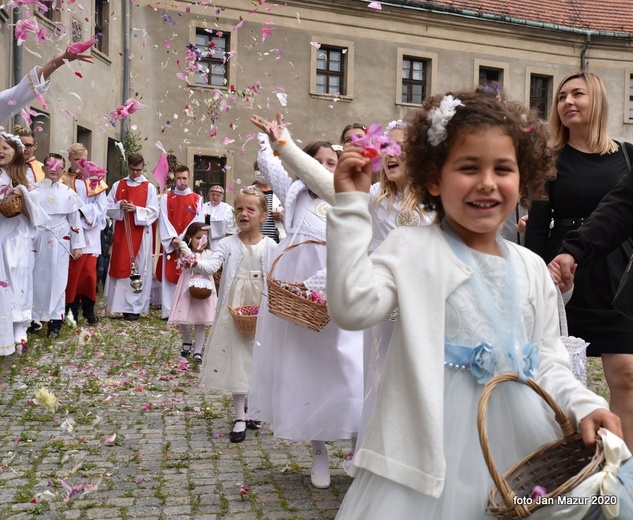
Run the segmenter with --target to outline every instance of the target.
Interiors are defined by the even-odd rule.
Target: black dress
[[[526,246],[538,254],[548,263],[560,252],[563,241],[569,232],[579,228],[580,219],[588,219],[600,202],[629,170],[622,150],[611,154],[600,155],[581,152],[568,145],[561,150],[557,162],[557,179],[548,185],[549,199],[546,203],[535,203],[531,209],[526,232]],[[574,293],[566,307],[569,335],[580,337],[591,343],[586,354],[597,357],[604,353],[633,353],[633,322],[613,309],[612,301],[622,275],[633,249],[627,239],[618,245],[607,255],[593,260],[591,264],[579,265],[574,282]],[[628,145],[629,155],[633,158],[633,149]]]

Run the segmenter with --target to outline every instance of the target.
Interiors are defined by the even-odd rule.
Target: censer
[[[135,264],[132,263],[130,274],[129,279],[130,277],[130,284],[132,288],[134,293],[142,293],[142,283],[141,276]]]
[[[131,234],[131,225],[129,219],[129,213],[124,214],[124,222],[128,247],[128,249],[130,256],[130,265],[131,265],[129,278],[130,280],[130,284],[132,288],[134,293],[141,293],[143,284],[139,271],[135,264],[132,251],[133,249]]]

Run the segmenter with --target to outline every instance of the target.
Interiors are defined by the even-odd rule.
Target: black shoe
[[[31,324],[27,330],[27,333],[32,334],[34,334],[40,331],[43,327],[42,323],[39,321],[35,321],[35,320],[31,322]]]
[[[132,313],[123,313],[123,318],[128,321],[135,321],[139,320],[140,316],[140,314]]]
[[[231,443],[240,443],[244,441],[246,437],[246,430],[245,430],[241,432],[237,432],[231,431],[229,435],[229,439]],[[235,420],[233,424],[235,424],[239,422],[247,422],[244,420]]]
[[[82,299],[82,303],[83,317],[87,319],[88,324],[92,325],[97,324],[99,320],[94,311],[95,304],[96,302],[85,297]]]
[[[182,357],[187,358],[190,354],[190,350],[192,346],[192,343],[183,343],[182,347],[181,354]]]
[[[202,361],[202,354],[200,353],[194,353],[192,357],[193,360],[199,363],[203,362]]]
[[[250,419],[246,421],[246,428],[248,429],[255,430],[259,430],[261,427],[261,422],[257,420],[252,420]]]

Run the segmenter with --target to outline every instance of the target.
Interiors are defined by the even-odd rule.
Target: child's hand
[[[251,117],[250,121],[263,131],[268,137],[271,143],[280,140],[282,134],[285,127],[283,121],[283,117],[281,113],[276,113],[276,122],[269,122],[257,115]]]
[[[523,215],[518,221],[516,225],[516,229],[518,233],[525,233],[527,225],[528,217],[528,215]]]
[[[596,434],[599,428],[603,427],[619,437],[623,439],[623,433],[620,418],[608,410],[601,408],[589,414],[582,419],[579,424],[579,429],[585,445],[590,448],[595,445]]]
[[[334,186],[337,193],[354,191],[369,192],[372,181],[372,174],[371,159],[362,155],[364,150],[358,146],[348,145],[340,156],[338,164],[334,173]]]
[[[79,259],[82,255],[82,249],[80,248],[76,248],[72,250],[72,254],[71,256],[73,260],[75,260]]]
[[[572,289],[573,285],[577,264],[574,264],[571,268],[569,276],[566,282],[565,279],[564,281],[562,267],[556,261],[552,261],[548,266],[549,271],[555,284],[560,288],[561,292],[565,293]]]
[[[566,285],[568,284],[570,280],[573,281],[573,275],[577,266],[577,264],[573,256],[567,253],[563,253],[556,256],[549,264],[555,263],[559,266],[562,278],[562,282]]]

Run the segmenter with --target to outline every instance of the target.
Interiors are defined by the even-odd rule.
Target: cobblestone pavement
[[[0,519],[156,520],[273,519],[333,519],[351,480],[342,469],[343,458],[350,449],[350,442],[330,443],[332,486],[327,490],[314,490],[310,484],[310,452],[308,444],[275,439],[268,430],[248,431],[246,442],[235,445],[228,442],[232,413],[231,398],[196,388],[197,368],[179,363],[180,337],[176,330],[160,320],[156,311],[136,323],[104,317],[96,328],[88,328],[83,319],[76,330],[65,325],[61,337],[51,342],[43,334],[30,336],[27,355],[0,358],[0,498]],[[60,405],[53,411],[45,406],[57,397]],[[55,396],[35,395],[43,387]]]

